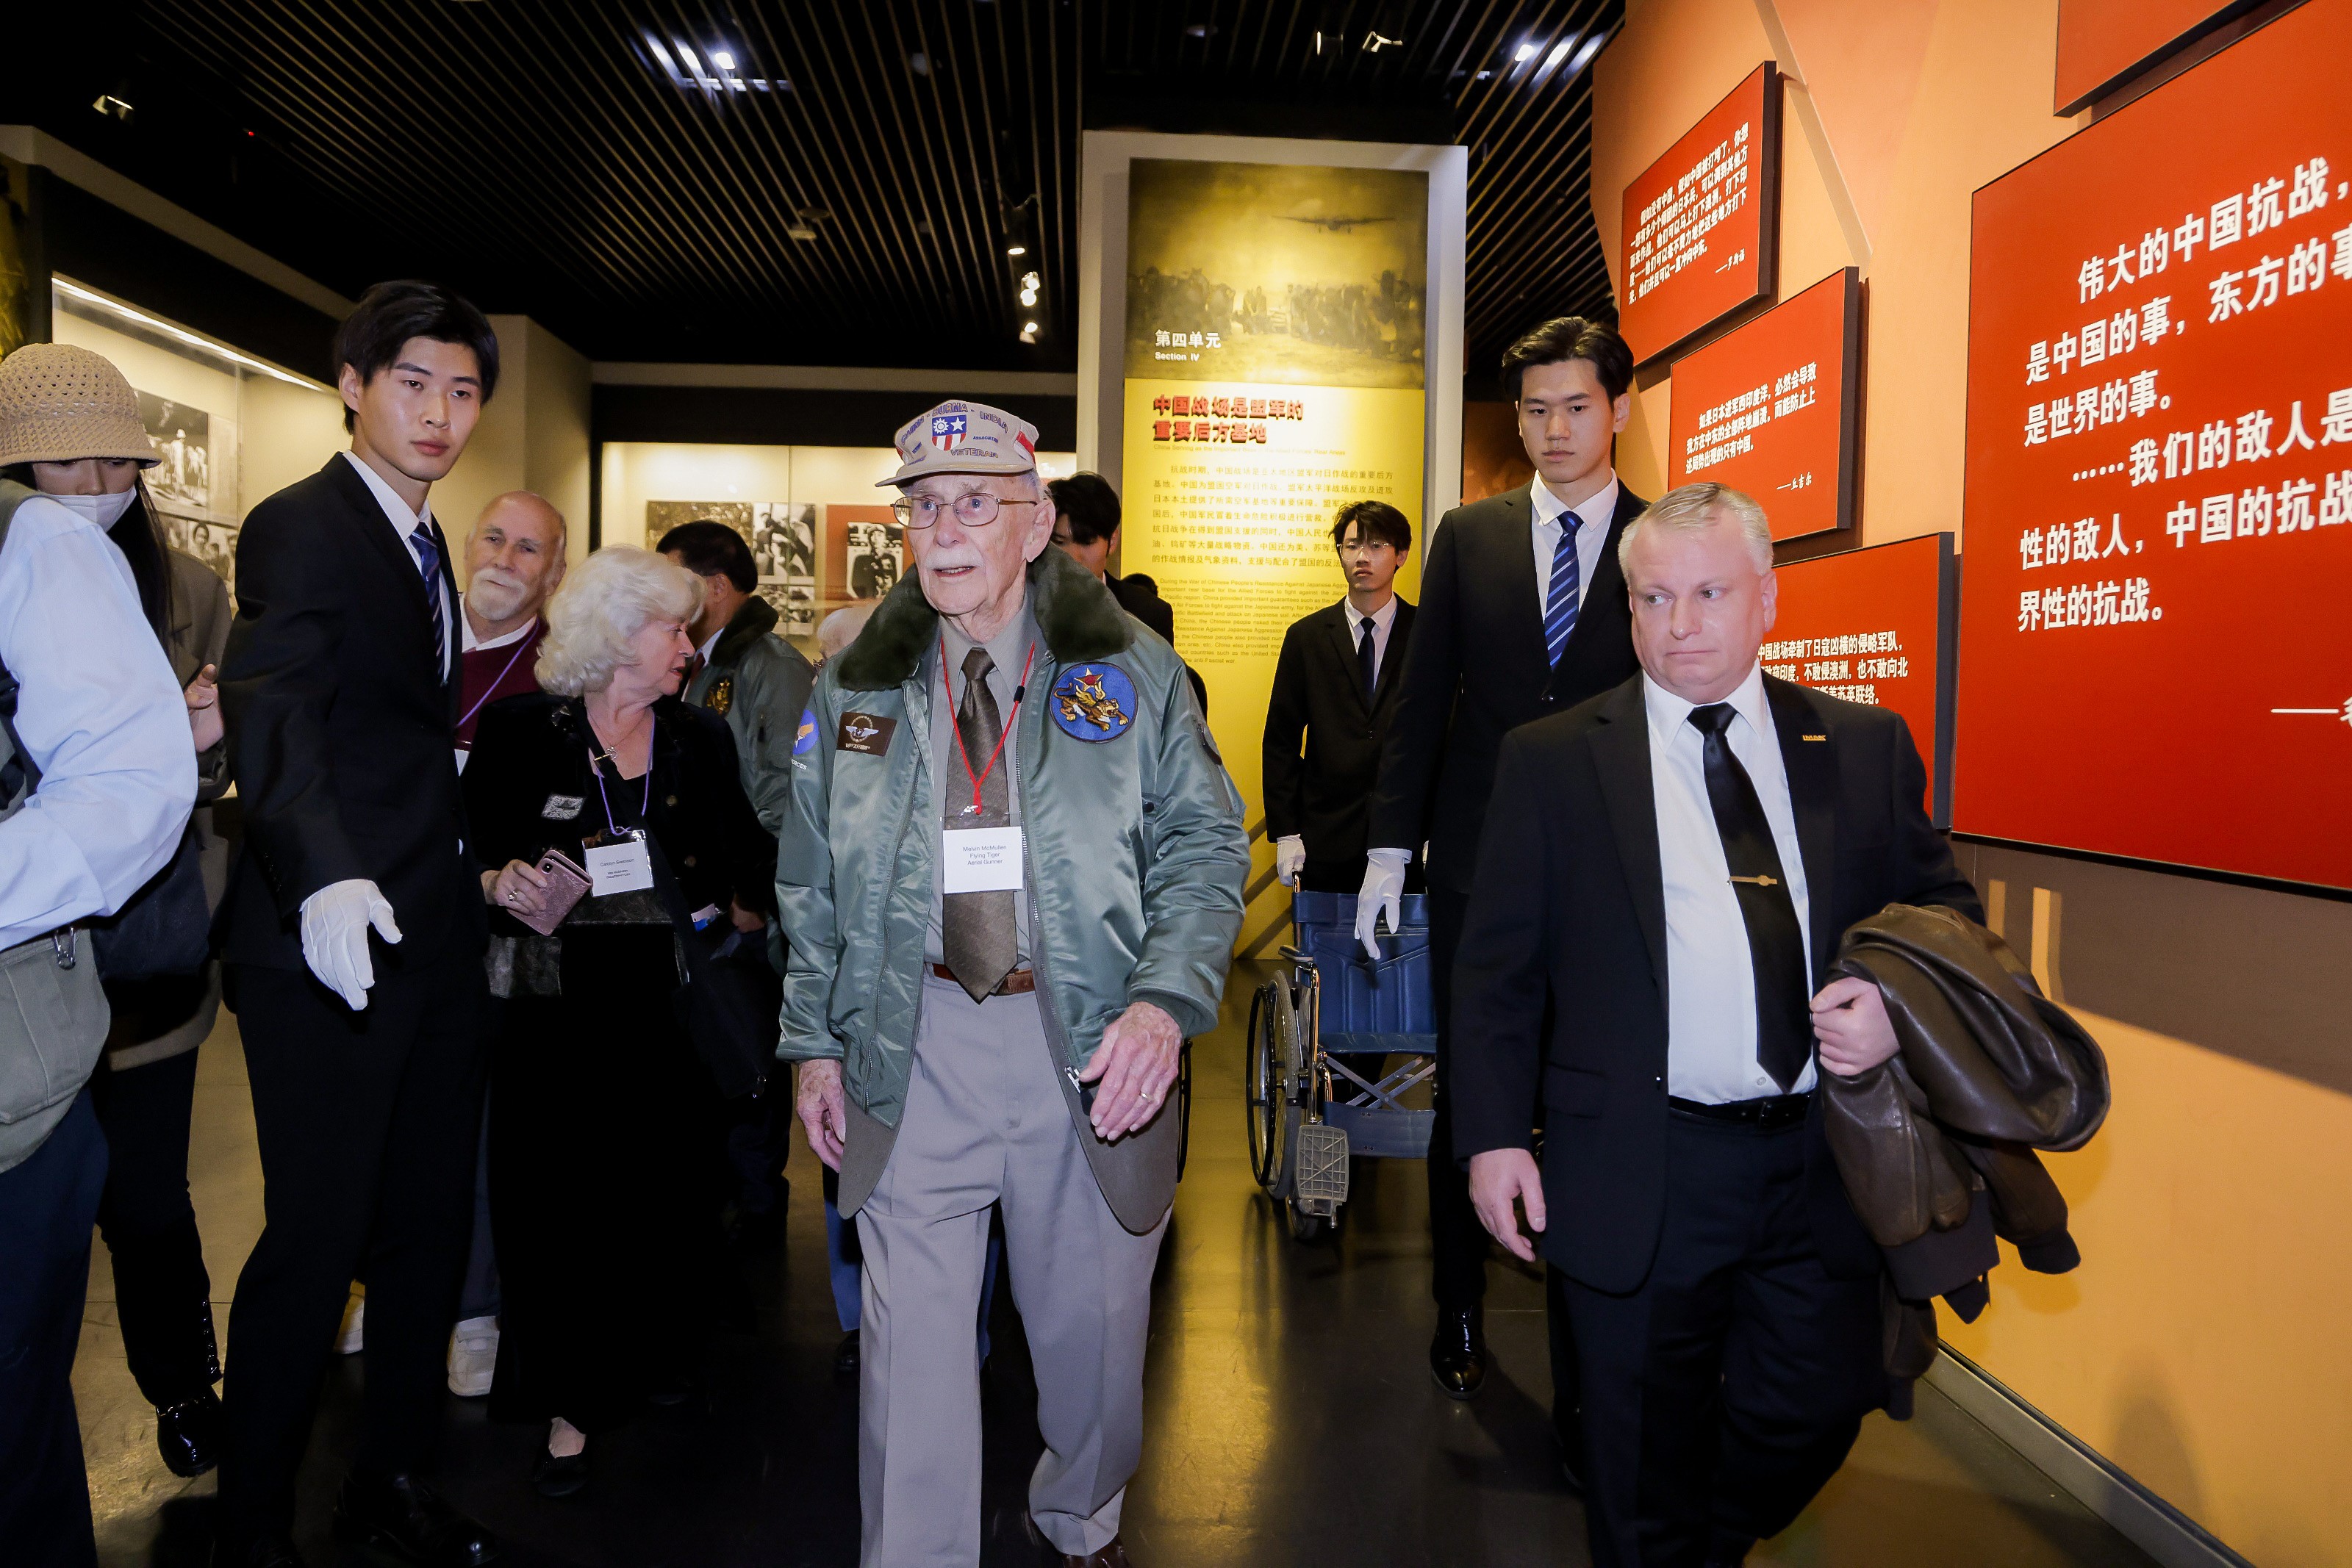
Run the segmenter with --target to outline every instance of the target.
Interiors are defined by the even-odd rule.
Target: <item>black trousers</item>
[[[1803,1128],[1765,1132],[1674,1113],[1670,1118],[1666,1200],[1659,1249],[1647,1281],[1631,1294],[1609,1295],[1561,1276],[1581,1365],[1588,1518],[1595,1568],[1694,1568],[1785,1530],[1843,1463],[1865,1414],[1884,1402],[1877,1281],[1831,1279],[1816,1250],[1805,1194]]]
[[[86,1089],[64,1118],[33,1155],[0,1176],[0,1559],[58,1568],[95,1568],[96,1555],[86,1473],[70,1380],[85,1301],[91,1230],[106,1176],[108,1151]]]
[[[238,1280],[231,1320],[226,1387],[227,1448],[220,1471],[221,1537],[235,1550],[259,1530],[291,1530],[297,1475],[352,1279],[368,1282],[363,1428],[354,1469],[375,1475],[416,1471],[430,1462],[444,1409],[446,1346],[467,1258],[486,1065],[484,973],[479,950],[465,943],[415,965],[379,943],[368,1008],[356,1013],[307,972],[231,966],[226,995],[240,1019],[265,1186],[265,1228]]]
[[[102,1064],[90,1084],[97,1113],[111,1154],[97,1223],[111,1256],[118,1313],[130,1370],[143,1396],[159,1408],[200,1396],[219,1378],[207,1273],[187,1177],[193,1103],[198,1052],[194,1050],[123,1071]]]
[[[1466,919],[1468,894],[1432,886],[1429,890],[1433,981],[1439,1037],[1433,1087],[1434,1120],[1426,1166],[1432,1237],[1433,1293],[1441,1307],[1464,1307],[1484,1300],[1488,1238],[1471,1201],[1466,1166],[1455,1157],[1449,1104],[1453,967]],[[1570,1321],[1561,1298],[1559,1280],[1548,1276],[1546,1300],[1554,1430],[1574,1463],[1578,1442],[1579,1367]],[[1540,1114],[1540,1106],[1529,1106],[1531,1129]]]

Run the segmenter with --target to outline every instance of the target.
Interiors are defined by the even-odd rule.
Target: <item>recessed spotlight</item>
[[[1008,257],[1023,257],[1028,253],[1025,246],[1015,244],[1006,247],[1005,254]]]
[[[1520,44],[1514,55],[1514,61],[1523,63],[1532,59],[1541,51],[1539,46],[1531,42]]]
[[[1196,39],[1204,40],[1213,36],[1217,30],[1214,25],[1206,23],[1196,23],[1186,26],[1182,31],[1185,37]]]
[[[731,52],[724,50],[714,50],[709,54],[713,64],[722,70],[732,71],[736,68],[736,60]]]
[[[1551,51],[1545,62],[1545,69],[1549,70],[1557,67],[1570,51],[1573,44],[1573,39],[1558,44]]]
[[[1606,41],[1606,33],[1596,33],[1582,45],[1570,63],[1569,70],[1571,77],[1581,71],[1600,50]]]

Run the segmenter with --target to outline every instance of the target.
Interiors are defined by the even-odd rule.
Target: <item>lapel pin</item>
[[[1829,738],[1825,734],[1806,734],[1800,737],[1804,742],[1824,742]]]

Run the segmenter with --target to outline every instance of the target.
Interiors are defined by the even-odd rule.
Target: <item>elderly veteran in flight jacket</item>
[[[1124,1492],[1139,1458],[1150,1274],[1174,1191],[1180,1128],[1165,1108],[1182,1037],[1213,1026],[1242,911],[1248,855],[1240,807],[1174,650],[1119,610],[1106,587],[1050,544],[1055,514],[1034,473],[1034,429],[985,405],[947,402],[900,431],[899,502],[916,569],[882,602],[855,644],[825,666],[799,735],[777,889],[790,954],[780,1055],[801,1062],[798,1103],[814,1147],[841,1171],[840,1210],[856,1216],[864,1251],[860,1477],[865,1565],[978,1561],[981,1517],[980,1403],[972,1333],[992,1204],[1003,1207],[1010,1274],[1032,1343],[1045,1449],[1032,1478],[1029,1508],[1041,1531],[1071,1564],[1125,1564],[1118,1532]]]

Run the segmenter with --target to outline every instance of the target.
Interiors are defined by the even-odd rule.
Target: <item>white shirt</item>
[[[14,946],[86,916],[112,914],[165,863],[176,847],[196,793],[195,754],[184,702],[159,640],[142,614],[129,564],[96,524],[51,501],[34,497],[18,507],[0,553],[0,658],[22,685],[15,725],[20,742],[42,773],[38,789],[0,826],[0,946]]]
[[[1687,718],[1696,706],[1643,677],[1664,895],[1669,1018],[1669,1094],[1711,1104],[1781,1093],[1759,1060],[1754,976],[1749,943],[1704,778],[1704,737]],[[1808,879],[1798,840],[1790,786],[1759,666],[1727,699],[1737,712],[1725,737],[1756,789],[1774,838],[1811,967]],[[1791,1092],[1808,1092],[1817,1079],[1810,1061]]]
[[[528,637],[539,623],[537,616],[532,617],[517,629],[502,635],[486,640],[478,638],[470,621],[463,612],[463,592],[459,596],[460,654],[478,650],[490,650],[509,646]]]
[[[725,632],[725,626],[721,625],[711,633],[700,645],[698,651],[698,656],[704,664],[708,664],[713,656],[716,643]]]
[[[1579,567],[1579,610],[1588,598],[1614,515],[1621,488],[1613,472],[1607,485],[1573,509],[1580,522],[1576,534],[1576,549]],[[1539,622],[1548,612],[1552,567],[1562,528],[1561,517],[1571,510],[1556,497],[1539,476],[1531,481],[1532,530]]]
[[[410,538],[420,530],[432,517],[429,500],[422,511],[412,511],[403,498],[373,469],[353,452],[346,450],[342,455],[363,479],[399,537],[402,551],[421,572],[421,564]],[[443,626],[446,626],[457,620],[456,601],[445,585],[442,591]]]
[[[1370,616],[1373,625],[1374,667],[1374,685],[1378,684],[1380,671],[1384,667],[1385,656],[1396,616],[1398,599],[1392,591],[1386,602]],[[1351,649],[1360,644],[1362,636],[1361,624],[1365,617],[1349,601],[1343,599],[1339,608],[1345,620]]]

